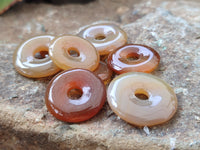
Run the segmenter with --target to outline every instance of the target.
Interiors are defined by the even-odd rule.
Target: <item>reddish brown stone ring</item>
[[[46,101],[46,105],[49,111],[58,119],[67,122],[81,122],[87,120],[91,118],[98,113],[103,106],[105,102],[106,98],[106,92],[104,84],[99,77],[98,77],[91,72],[87,70],[81,69],[74,69],[72,70],[64,71],[53,78],[48,86],[45,99]]]
[[[158,53],[153,49],[149,47],[144,45],[134,44],[128,44],[130,45],[126,45],[118,49],[114,52],[108,56],[108,64],[111,69],[118,74],[120,74],[128,72],[142,72],[149,73],[156,69],[159,63],[160,59],[160,57]]]

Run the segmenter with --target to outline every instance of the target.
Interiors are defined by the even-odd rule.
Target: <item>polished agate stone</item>
[[[118,74],[120,74],[128,72],[142,72],[149,73],[155,70],[159,64],[160,60],[160,57],[158,53],[153,49],[149,47],[144,45],[134,44],[128,44],[130,45],[126,45],[116,50],[116,51],[109,55],[107,61],[109,66],[112,70]]]
[[[48,54],[49,46],[50,41],[54,38],[54,36],[48,35],[43,35],[41,36],[37,36],[29,39],[22,43],[15,51],[13,57],[13,63],[15,68],[21,75],[32,78],[36,78],[49,76],[54,74],[61,70],[53,63]]]
[[[80,31],[79,36],[84,38],[85,39],[90,41],[95,47],[101,56],[102,55],[109,54],[109,53],[126,44],[127,40],[127,36],[125,32],[120,28],[117,25],[109,23],[103,23],[101,24],[97,24],[91,25],[87,27]]]
[[[101,61],[100,61],[99,65],[95,71],[94,70],[94,74],[95,74],[101,78],[105,85],[107,85],[110,81],[113,73],[112,70],[110,70],[105,62]]]
[[[171,119],[174,115],[177,109],[177,99],[175,94],[172,88],[166,83],[162,80],[155,76],[149,74],[143,73],[138,73],[131,72],[123,74],[116,77],[115,79],[111,81],[107,90],[107,99],[110,106],[113,111],[122,119],[126,121],[131,124],[138,126],[151,126],[161,124],[166,122]]]
[[[108,54],[104,55],[100,55],[100,61],[107,62],[107,60]]]
[[[87,69],[92,71],[96,69],[98,66],[100,59],[100,57],[94,46],[89,42],[88,41],[77,36],[66,35],[64,36],[60,36],[54,39],[51,43],[49,51],[49,54],[54,63],[60,68],[64,70],[67,70],[73,68],[80,68]]]
[[[105,86],[101,79],[88,70],[82,69],[71,69],[73,70],[64,71],[59,74],[52,79],[47,88],[46,93],[45,99],[48,110],[53,116],[60,120],[67,122],[81,122],[87,120],[91,118],[98,113],[103,106],[105,102],[106,98],[106,93]]]

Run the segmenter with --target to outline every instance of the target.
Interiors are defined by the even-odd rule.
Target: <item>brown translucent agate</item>
[[[123,74],[118,76],[113,80],[111,82],[108,88],[107,93],[107,99],[110,106],[113,111],[122,119],[134,125],[139,126],[151,126],[161,124],[167,121],[172,118],[175,113],[177,109],[177,99],[175,94],[172,88],[166,83],[162,80],[155,76],[149,74],[143,73],[136,73],[131,72]]]
[[[95,74],[101,78],[105,85],[107,85],[110,81],[113,73],[111,69],[109,69],[106,63],[101,61],[100,61],[99,65],[95,71],[94,70],[94,74]]]
[[[48,109],[52,114],[54,116],[58,119],[67,122],[79,122],[84,121],[89,119],[98,113],[103,106],[105,102],[106,98],[106,93],[105,86],[100,78],[98,77],[88,70],[80,69],[71,69],[73,70],[64,71],[53,78],[47,87],[45,101],[46,99],[46,105]]]
[[[94,24],[87,27],[82,30],[78,35],[91,42],[95,47],[101,56],[102,55],[109,54],[109,53],[126,44],[127,42],[127,36],[125,32],[120,28],[117,25],[109,23],[103,23],[99,24]]]
[[[27,77],[33,78],[37,78],[49,76],[54,74],[61,70],[53,63],[48,54],[49,46],[50,41],[54,38],[54,36],[48,35],[43,35],[41,36],[37,36],[29,39],[22,43],[15,51],[13,57],[13,63],[16,70],[21,74]]]
[[[67,35],[63,36],[60,36],[54,39],[51,43],[49,51],[49,54],[53,62],[60,68],[64,70],[67,70],[73,68],[80,68],[87,69],[92,71],[96,69],[98,66],[100,59],[100,57],[94,46],[89,42],[88,41],[77,36]]]
[[[149,73],[155,70],[159,64],[160,60],[160,57],[158,53],[153,49],[145,45],[134,44],[130,44],[121,47],[114,52],[109,55],[107,61],[109,66],[112,70],[118,74],[120,74],[133,71],[134,72],[142,72]]]

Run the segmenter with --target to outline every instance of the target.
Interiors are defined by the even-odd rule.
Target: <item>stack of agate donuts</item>
[[[158,67],[160,60],[159,54],[152,48],[148,46],[139,44],[127,44],[127,35],[121,28],[114,24],[110,23],[102,23],[88,26],[84,28],[76,35],[64,35],[60,36],[44,35],[31,38],[22,43],[16,50],[13,58],[15,69],[22,75],[31,78],[37,78],[50,76],[59,73],[53,77],[48,86],[46,92],[45,100],[48,111],[56,118],[63,121],[75,123],[85,121],[95,116],[101,110],[107,98],[108,103],[113,111],[122,119],[136,126],[151,126],[163,123],[171,119],[177,110],[177,98],[171,87],[161,79],[153,75],[149,74]]]

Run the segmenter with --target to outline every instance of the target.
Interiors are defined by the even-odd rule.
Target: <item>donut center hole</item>
[[[70,56],[75,57],[79,57],[80,55],[80,54],[77,48],[71,47],[73,48],[69,48],[68,51],[67,51]]]
[[[136,64],[140,62],[139,60],[141,59],[141,54],[140,56],[139,49],[137,48],[132,48],[128,47],[126,48],[122,48],[122,49],[119,55],[121,57],[118,59],[124,63],[129,64]]]
[[[42,47],[37,48],[34,53],[34,58],[39,59],[43,59],[49,57],[48,48],[49,47],[44,46],[40,46]]]
[[[95,38],[95,40],[104,40],[106,38],[105,35],[97,35]]]
[[[70,99],[75,100],[79,99],[83,94],[83,91],[81,89],[77,88],[74,88],[70,89],[67,93],[67,95]]]
[[[143,89],[137,89],[134,94],[135,94],[136,97],[141,100],[148,100],[149,99],[149,95],[147,91]]]
[[[129,53],[126,57],[127,60],[130,61],[135,61],[139,59],[140,57],[141,56],[136,53]]]

